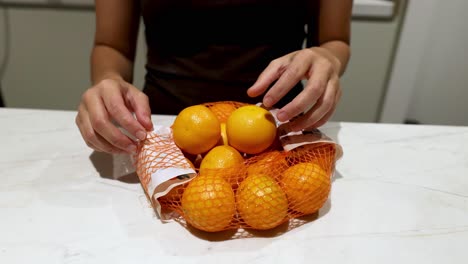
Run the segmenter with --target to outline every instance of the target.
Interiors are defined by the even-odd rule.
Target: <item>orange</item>
[[[221,123],[225,123],[232,112],[233,112],[237,109],[235,105],[233,103],[223,102],[217,102],[210,106],[210,110],[216,115]]]
[[[179,148],[188,153],[196,155],[208,151],[216,145],[221,136],[220,124],[214,113],[204,105],[196,105],[185,108],[181,111],[176,118],[172,126],[174,142]]]
[[[204,176],[198,176],[193,179],[185,190],[182,197],[181,204],[183,215],[187,222],[198,229],[210,232],[214,232],[223,230],[227,228],[231,222],[236,212],[235,197],[230,184],[220,177]]]
[[[278,132],[277,134],[274,141],[273,142],[270,147],[271,150],[284,150],[282,143],[278,136]]]
[[[287,160],[291,165],[308,162],[317,163],[324,168],[330,168],[335,158],[335,147],[331,144],[326,143],[322,144],[318,144],[308,145],[304,145],[296,148],[288,153]]]
[[[200,170],[208,169],[227,168],[236,166],[243,163],[244,160],[240,153],[234,148],[230,146],[223,145],[221,146],[217,146],[210,150],[205,156],[202,161],[200,166]]]
[[[195,167],[193,163],[190,159],[186,158],[186,160],[190,166],[191,168],[195,170]]]
[[[203,159],[200,165],[200,175],[204,176],[208,175],[213,176],[220,176],[229,181],[237,182],[236,175],[242,172],[243,164],[244,160],[240,153],[234,148],[230,146],[223,145],[221,146],[217,146],[208,152]],[[228,169],[233,168],[230,170]]]
[[[226,127],[227,136],[229,144],[238,150],[250,154],[257,154],[265,150],[274,142],[276,135],[276,126],[275,121],[271,113],[265,109],[261,107],[253,105],[249,105],[247,106],[243,106],[234,111],[227,120]]]
[[[260,174],[266,174],[273,177],[278,177],[288,168],[288,164],[283,154],[277,151],[273,151],[260,156],[258,158],[254,163],[247,165],[247,175]]]
[[[222,123],[220,124],[221,128],[220,126],[221,132],[221,136],[220,140],[219,140],[217,145],[229,145],[228,142],[228,140],[226,132],[226,123]]]
[[[246,224],[252,228],[262,230],[274,228],[286,220],[288,209],[288,202],[285,194],[278,183],[273,178],[263,174],[255,174],[247,177],[240,185],[236,195],[238,211],[241,217]]]
[[[284,172],[281,181],[284,190],[288,198],[291,209],[304,214],[308,214],[313,213],[320,209],[327,200],[330,190],[331,185],[330,180],[330,175],[316,163],[312,163],[300,163],[289,168]]]

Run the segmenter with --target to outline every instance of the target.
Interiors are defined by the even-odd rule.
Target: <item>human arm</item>
[[[88,146],[98,151],[113,153],[132,152],[136,151],[136,143],[119,130],[114,123],[118,123],[121,127],[140,140],[144,139],[147,131],[152,129],[151,114],[147,96],[132,85],[133,70],[140,13],[138,2],[131,0],[95,0],[96,16],[96,27],[94,44],[91,56],[91,74],[92,86],[83,95],[78,110],[76,121],[83,138]]]
[[[249,96],[256,97],[266,92],[263,98],[263,104],[267,107],[271,107],[290,91],[295,85],[303,79],[307,80],[304,90],[300,93],[289,103],[279,110],[277,118],[281,121],[294,120],[290,122],[289,128],[295,131],[312,127],[318,127],[326,123],[333,113],[341,96],[340,76],[344,73],[350,57],[350,25],[352,5],[352,0],[321,0],[320,5],[318,38],[320,46],[307,48],[288,54],[272,61],[259,77],[254,85],[247,90]]]

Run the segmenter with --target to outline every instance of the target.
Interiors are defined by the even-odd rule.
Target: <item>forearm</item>
[[[350,56],[350,48],[351,20],[353,0],[320,0],[320,8],[318,36],[320,47],[325,49],[327,54],[333,56],[332,60],[335,65],[335,71],[341,76],[345,72]]]
[[[334,41],[325,42],[320,46],[330,52],[337,60],[337,62],[336,69],[340,76],[344,74],[345,71],[350,58],[350,49],[349,44],[343,41],[338,40],[334,40]]]
[[[117,79],[122,79],[128,82],[132,82],[133,78],[133,61],[129,59],[117,50],[107,45],[96,44],[93,49],[91,57],[91,75],[92,83],[96,84],[102,80],[110,78]]]

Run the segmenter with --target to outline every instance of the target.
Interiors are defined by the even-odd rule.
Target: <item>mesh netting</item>
[[[222,123],[226,122],[230,114],[233,111],[238,108],[247,104],[239,102],[231,101],[228,101],[224,102],[215,102],[203,104],[206,106],[217,116],[218,120]]]
[[[332,143],[321,143],[301,146],[289,151],[283,151],[280,144],[274,144],[267,150],[257,155],[248,155],[241,153],[244,159],[242,163],[229,168],[217,169],[204,169],[202,174],[196,167],[197,176],[190,179],[186,182],[173,188],[165,195],[153,200],[158,203],[163,211],[172,212],[177,220],[185,225],[209,232],[240,229],[247,230],[264,230],[274,228],[286,222],[300,219],[304,216],[316,213],[325,203],[328,198],[331,187],[331,177],[334,171],[336,158],[336,145]],[[149,147],[144,154],[140,153],[137,159],[137,172],[147,193],[152,193],[147,183],[153,172],[161,168],[169,168],[175,164],[184,168],[188,168],[185,158],[171,140],[170,136],[166,137],[152,136],[146,140],[145,145]],[[246,104],[236,102],[222,102],[205,104],[217,115],[221,122],[225,122],[229,114],[236,108]]]

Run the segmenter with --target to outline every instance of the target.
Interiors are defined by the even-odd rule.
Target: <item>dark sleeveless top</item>
[[[303,42],[308,35],[308,46],[316,44],[313,31],[306,35],[305,24],[310,29],[316,29],[316,1],[298,0],[189,0],[141,0],[141,7],[145,28],[145,33],[148,49],[144,92],[149,96],[152,112],[159,114],[176,114],[182,109],[190,105],[208,102],[230,100],[252,103],[260,102],[263,97],[251,98],[247,96],[246,91],[256,80],[259,75],[272,60],[302,48]],[[281,106],[290,101],[303,89],[299,83],[277,106]]]

